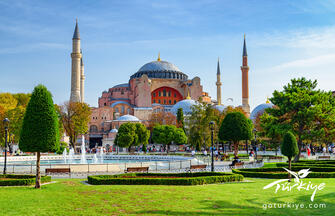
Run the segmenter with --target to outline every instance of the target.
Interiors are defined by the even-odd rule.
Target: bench
[[[330,156],[318,156],[317,159],[320,160],[324,159],[325,160],[330,160]]]
[[[203,164],[199,165],[191,165],[189,169],[190,170],[186,170],[190,172],[193,170],[198,170],[205,171],[207,166],[206,164]]]
[[[132,172],[147,172],[148,174],[149,167],[129,167],[124,171],[125,173]]]
[[[67,173],[70,175],[71,175],[71,171],[70,168],[46,168],[45,171],[46,175],[53,173],[56,174],[54,173],[58,174]]]
[[[284,157],[276,156],[269,156],[269,158],[267,159],[272,160],[282,160],[283,158]]]
[[[236,163],[234,164],[236,165],[229,165],[231,168],[234,167],[236,168],[237,167],[243,166],[242,167],[244,166],[244,162],[238,162]]]

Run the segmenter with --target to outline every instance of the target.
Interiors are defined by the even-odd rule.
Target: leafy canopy
[[[117,146],[128,148],[132,146],[138,146],[142,144],[147,144],[150,136],[150,131],[146,129],[146,128],[143,124],[139,123],[133,123],[129,122],[121,125],[119,129],[114,142]]]
[[[183,144],[187,143],[187,137],[184,132],[182,128],[177,128],[176,126],[172,125],[156,125],[153,129],[152,140],[156,143],[167,145],[169,145],[173,143],[178,144]]]
[[[250,140],[252,137],[252,130],[253,126],[251,120],[246,118],[245,115],[240,112],[232,112],[227,114],[223,120],[220,128],[219,135],[220,139],[223,140],[237,142],[241,140]]]

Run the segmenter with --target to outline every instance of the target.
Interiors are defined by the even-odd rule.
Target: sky
[[[334,64],[335,60],[335,1],[321,0],[209,0],[100,0],[56,0],[0,0],[0,92],[31,92],[36,85],[43,84],[51,91],[55,103],[61,104],[68,100],[70,96],[72,38],[75,25],[75,19],[78,18],[85,69],[85,101],[92,106],[97,106],[98,99],[103,91],[118,84],[128,82],[130,76],[136,72],[143,65],[156,59],[159,51],[162,59],[174,64],[191,78],[199,76],[204,89],[216,100],[216,70],[218,57],[221,64],[222,100],[225,105],[241,105],[241,72],[243,35],[246,34],[249,68],[249,98],[251,108],[265,102],[267,97],[271,97],[274,90],[280,90],[293,78],[305,77],[309,79],[317,79],[319,88],[325,90],[335,90],[334,82],[335,78]]]

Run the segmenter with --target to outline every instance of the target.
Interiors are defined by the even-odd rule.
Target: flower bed
[[[0,186],[15,186],[30,185],[34,185],[36,176],[34,175],[18,175],[10,174],[6,174],[4,175],[0,175]],[[41,181],[42,183],[49,182],[51,181],[51,177],[49,176],[41,176]]]
[[[132,173],[113,175],[108,175],[88,176],[88,183],[95,185],[195,185],[210,184],[226,182],[237,182],[243,180],[243,176],[238,174],[213,172],[197,172],[195,173],[181,173],[173,174],[151,173]]]

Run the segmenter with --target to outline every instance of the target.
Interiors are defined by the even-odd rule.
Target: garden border
[[[226,182],[238,182],[243,181],[243,176],[238,174],[229,173],[211,172],[196,172],[194,173],[172,173],[174,174],[166,173],[132,173],[113,175],[106,175],[88,176],[88,183],[94,185],[198,185],[219,183]],[[180,178],[139,178],[143,176],[147,176],[176,177]],[[125,176],[134,177],[132,178],[121,178]]]
[[[15,186],[34,185],[35,183],[36,176],[34,175],[24,175],[6,174],[2,174],[1,176],[0,174],[0,178],[7,178],[4,180],[0,180],[0,186]],[[51,182],[51,176],[41,176],[41,183]]]

